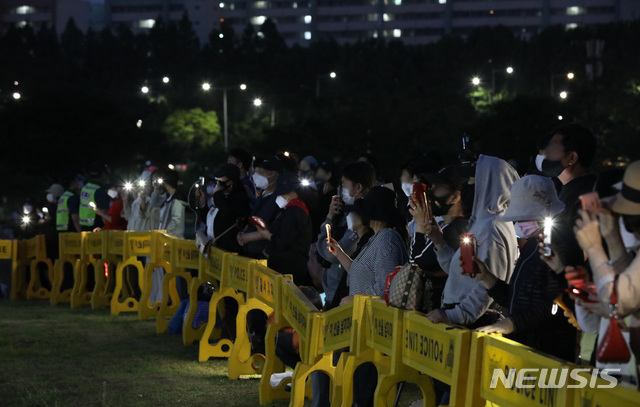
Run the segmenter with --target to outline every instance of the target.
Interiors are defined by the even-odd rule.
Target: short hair
[[[565,124],[554,129],[553,134],[559,134],[563,136],[561,142],[566,153],[571,152],[576,152],[578,155],[578,162],[583,166],[589,168],[592,164],[595,157],[597,144],[596,139],[592,131],[586,127],[579,124]]]
[[[362,186],[364,191],[369,191],[376,185],[375,172],[373,167],[369,163],[362,161],[358,161],[346,165],[343,169],[342,173],[343,177],[348,179],[355,184],[360,183]]]
[[[245,170],[249,170],[253,162],[253,155],[246,150],[242,148],[234,148],[228,152],[228,156],[233,157],[237,160],[241,162]]]
[[[163,183],[168,185],[175,189],[179,188],[178,187],[179,181],[179,175],[177,171],[173,170],[167,168],[163,170],[161,174],[163,182]]]

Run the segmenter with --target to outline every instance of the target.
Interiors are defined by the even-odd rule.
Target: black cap
[[[276,188],[273,194],[277,196],[286,194],[296,190],[297,188],[301,186],[300,181],[297,174],[293,172],[287,172],[278,176],[276,183]]]
[[[226,177],[235,179],[240,177],[240,170],[237,165],[229,163],[224,163],[215,171],[213,175],[215,178]]]
[[[110,174],[110,172],[109,168],[104,162],[100,160],[95,160],[97,161],[92,162],[89,167],[89,174],[92,176],[98,176],[104,173],[109,174]]]
[[[261,157],[254,163],[254,167],[258,167],[270,171],[275,171],[279,173],[283,173],[282,172],[283,163],[278,156],[273,155],[271,156]]]
[[[469,179],[463,176],[462,176],[456,166],[448,166],[441,169],[435,174],[427,174],[425,177],[427,181],[432,185],[437,184],[446,185],[454,190],[461,190],[464,185]]]
[[[354,205],[359,209],[359,213],[363,214],[370,221],[374,220],[392,223],[401,223],[404,219],[396,204],[396,193],[387,187],[377,186],[370,190],[364,198],[356,200]]]

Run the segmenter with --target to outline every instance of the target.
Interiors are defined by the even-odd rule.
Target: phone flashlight
[[[549,217],[547,217],[544,221],[544,239],[543,243],[544,245],[544,253],[545,257],[550,257],[552,256],[551,243],[551,234],[553,226],[553,219]]]

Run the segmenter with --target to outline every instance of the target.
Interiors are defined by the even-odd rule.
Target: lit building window
[[[254,4],[254,8],[258,9],[262,9],[267,8],[267,2],[265,1],[256,1]]]
[[[292,8],[297,9],[298,7],[298,6],[297,2],[293,2],[292,4]]]
[[[401,29],[394,29],[393,32],[393,37],[397,38],[401,37],[402,33]]]
[[[226,3],[223,2],[219,3],[219,7],[222,8],[226,7],[225,6],[225,4]]]
[[[577,28],[578,26],[578,24],[574,23],[569,23],[571,24],[566,24],[566,30],[572,30]]]
[[[566,14],[569,15],[580,15],[585,14],[586,10],[583,7],[573,6],[572,7],[568,7],[566,10]]]
[[[150,29],[154,27],[156,21],[153,19],[146,19],[144,20],[140,20],[138,23],[139,28],[143,28]]]
[[[400,5],[402,4],[402,0],[394,0],[394,4],[396,5]]]
[[[21,21],[17,23],[17,27],[20,28],[26,27],[26,26],[30,24],[26,21]]]
[[[15,13],[18,14],[22,15],[35,13],[36,11],[36,9],[35,8],[30,6],[24,5],[25,6],[20,6],[15,9]]]
[[[446,4],[446,0],[439,0],[439,4]]]
[[[304,17],[304,21],[306,24],[310,24],[312,21],[312,17],[311,15],[307,15]]]
[[[383,21],[392,21],[394,18],[395,17],[391,14],[384,13],[383,16]]]
[[[306,40],[311,40],[312,36],[312,33],[310,31],[306,31],[304,34],[305,41]]]
[[[251,24],[256,25],[261,25],[266,21],[266,17],[264,16],[256,16],[251,18]]]

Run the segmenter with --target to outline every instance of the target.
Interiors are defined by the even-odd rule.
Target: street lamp
[[[567,74],[567,78],[570,80],[574,79],[575,76],[574,73],[570,72]]]
[[[253,103],[255,107],[259,107],[262,106],[262,100],[259,98],[255,98],[253,102]]]
[[[567,98],[568,94],[566,91],[561,91],[559,95],[562,100],[563,98],[563,100]]]
[[[144,95],[145,94],[149,93],[149,88],[147,86],[143,86],[141,89],[141,91]]]
[[[275,106],[271,104],[271,127],[275,127]],[[265,105],[264,104],[261,98],[255,98],[253,102],[254,107],[259,108],[260,108]]]
[[[244,90],[243,91],[247,89],[247,85],[245,84],[240,84],[240,90]]]
[[[475,86],[479,86],[481,81],[479,77],[473,77],[471,83]]]
[[[507,75],[511,75],[514,73],[514,69],[512,66],[508,66],[504,71],[503,70],[495,69],[492,70],[492,95],[495,94],[496,90],[496,74],[501,72],[506,72]]]
[[[226,151],[228,148],[228,110],[227,95],[227,91],[236,87],[221,87],[223,94],[223,110],[224,132],[224,147]],[[202,89],[206,92],[212,89],[210,84],[206,82],[202,84]],[[243,91],[247,90],[247,85],[243,83],[239,85],[239,89]]]
[[[514,71],[513,67],[507,67],[506,71],[507,73],[508,74],[512,74]]]
[[[555,80],[559,78],[565,78],[568,80],[572,80],[575,78],[575,74],[573,72],[569,72],[565,74],[551,74],[550,88],[550,92],[553,97],[555,94]]]
[[[21,98],[21,94],[18,92],[14,92],[13,95],[13,97],[15,100],[19,100]]]
[[[211,89],[211,85],[208,83],[206,82],[202,84],[202,89],[205,91],[209,91]]]
[[[337,76],[336,72],[331,72],[329,75],[331,79],[335,79]]]
[[[162,81],[166,84],[170,82],[170,81],[169,77],[165,77],[167,76],[163,77]]]

